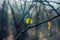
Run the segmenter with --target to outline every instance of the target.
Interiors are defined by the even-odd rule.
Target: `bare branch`
[[[8,2],[8,3],[11,9],[13,17],[15,24],[16,25],[17,24],[16,21],[14,13],[15,13],[9,1]]]
[[[57,3],[55,4],[60,4],[60,2],[50,1],[47,2]],[[44,1],[33,1],[34,2],[46,2]],[[28,2],[32,2],[32,1],[28,1]]]
[[[44,1],[48,3],[48,4],[53,10],[55,12],[58,14],[60,14],[51,4],[47,1]]]
[[[32,26],[30,26],[27,28],[22,32],[20,33],[22,34],[18,34],[15,40],[20,36],[22,35],[30,29],[38,26],[39,25],[40,25],[53,20],[54,19],[60,16],[60,15],[58,15],[46,21],[38,23]]]
[[[58,4],[60,4],[60,2],[51,1],[47,1],[47,2],[49,2],[50,4],[50,2]],[[46,2],[46,1],[38,1],[39,2]]]

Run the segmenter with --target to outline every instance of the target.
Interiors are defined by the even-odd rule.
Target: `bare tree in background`
[[[27,1],[27,0],[22,2],[24,2],[24,4],[21,3],[22,0],[20,0],[20,5],[18,6],[16,0],[14,0],[15,5],[13,6],[13,5],[11,5],[10,0],[5,1],[7,0],[3,1],[2,8],[0,9],[0,30],[1,31],[0,34],[1,35],[0,38],[1,40],[3,40],[3,39],[6,40],[8,34],[8,32],[7,32],[8,30],[7,30],[8,28],[7,28],[8,26],[7,26],[8,25],[7,22],[8,22],[8,15],[7,15],[8,13],[7,12],[8,11],[8,5],[10,7],[11,10],[11,13],[13,17],[14,24],[13,24],[15,29],[17,29],[15,30],[15,33],[13,32],[13,35],[14,35],[14,40],[30,40],[30,39],[27,39],[28,38],[28,32],[27,32],[29,29],[36,28],[35,32],[36,31],[36,36],[34,40],[40,40],[38,39],[38,30],[39,30],[39,27],[41,29],[41,27],[43,27],[43,26],[40,26],[41,24],[44,24],[44,23],[51,22],[52,20],[60,16],[60,14],[57,9],[54,8],[54,7],[49,3],[52,2],[57,4],[60,4],[59,2],[54,2],[54,1],[47,1],[47,0],[45,0],[43,1],[43,0],[33,0],[33,1]],[[34,22],[32,25],[28,24],[25,23],[25,19],[28,17],[28,18],[32,17],[34,14],[36,18],[34,19],[37,20],[38,22]],[[53,10],[51,12],[54,11],[55,13],[51,13],[50,17],[52,15],[53,17],[52,17],[51,18],[49,17],[49,18],[47,18],[48,16],[47,14],[50,14],[50,13],[48,13],[46,14],[44,13],[45,11],[44,11],[44,5],[46,8],[47,6],[51,8]],[[29,13],[30,13],[33,8],[35,8],[34,11],[36,10],[36,14],[33,13],[32,11],[32,14]],[[58,27],[60,23],[59,18],[58,18]],[[42,7],[38,9],[38,3],[40,4],[39,7]],[[31,4],[28,4],[28,2],[31,2]],[[41,18],[43,21],[40,20],[40,18]],[[53,16],[55,14],[56,16]],[[39,18],[39,16],[42,16]],[[33,40],[32,38],[31,40]],[[43,5],[43,6],[40,6]],[[6,2],[8,2],[6,3]],[[46,10],[48,10],[46,9]],[[60,29],[60,27],[59,28]],[[50,10],[49,10],[50,11]],[[55,14],[56,13],[56,14]],[[57,14],[57,15],[56,15]],[[30,16],[31,15],[31,16]],[[46,16],[47,16],[47,17]],[[46,19],[47,19],[47,20]],[[13,31],[13,30],[12,30]],[[4,38],[5,38],[5,39]],[[12,39],[11,39],[12,40]]]

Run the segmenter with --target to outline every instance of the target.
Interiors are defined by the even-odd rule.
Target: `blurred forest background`
[[[0,40],[60,40],[60,0],[0,0]]]

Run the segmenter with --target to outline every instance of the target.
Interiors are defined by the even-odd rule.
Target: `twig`
[[[46,21],[38,23],[34,25],[27,28],[25,28],[27,29],[22,32],[21,33],[20,35],[19,33],[15,40],[20,36],[22,35],[30,29],[38,26],[39,25],[43,24],[47,22],[51,21],[56,18],[60,16],[60,15],[58,15]]]
[[[57,10],[46,0],[44,1],[48,3],[48,4],[53,10],[54,11],[58,14],[60,14],[58,11],[57,13]]]

